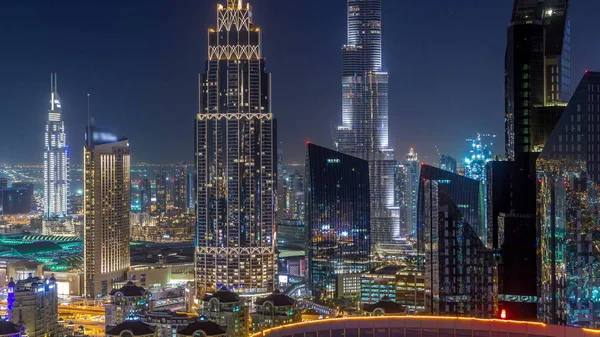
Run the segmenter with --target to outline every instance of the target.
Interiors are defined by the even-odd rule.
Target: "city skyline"
[[[0,140],[5,142],[15,137],[27,138],[15,145],[15,151],[0,150],[0,161],[12,163],[40,163],[38,152],[42,140],[37,130],[43,127],[47,88],[46,75],[53,70],[61,74],[61,92],[66,110],[65,120],[69,143],[74,150],[82,147],[87,107],[87,93],[91,93],[91,109],[93,114],[100,115],[116,128],[132,134],[133,162],[158,162],[156,153],[162,153],[160,161],[170,162],[191,161],[190,145],[193,135],[176,131],[186,127],[196,111],[195,74],[201,71],[196,60],[204,55],[201,49],[216,1],[160,6],[149,5],[141,9],[153,18],[161,10],[180,15],[181,24],[164,24],[166,31],[158,37],[162,44],[172,34],[184,32],[183,36],[168,43],[174,48],[145,49],[146,33],[135,29],[141,42],[125,47],[121,54],[109,54],[111,61],[101,60],[95,55],[97,47],[107,42],[115,31],[127,28],[131,24],[125,22],[127,6],[115,14],[114,23],[105,28],[94,26],[94,20],[84,23],[79,20],[73,24],[82,25],[92,32],[80,47],[85,60],[73,63],[73,56],[65,55],[63,50],[73,51],[76,44],[64,46],[59,41],[60,50],[47,46],[52,52],[46,60],[26,69],[19,50],[26,51],[29,46],[11,51],[6,58],[15,65],[6,70],[6,82],[12,84],[1,89],[8,96],[0,105],[1,116],[14,121],[16,127],[2,133]],[[459,25],[460,21],[483,9],[481,4],[438,5],[431,15],[438,20],[418,34],[397,33],[410,24],[419,27],[418,17],[425,14],[434,4],[420,6],[386,1],[383,20],[387,33],[383,37],[386,47],[383,57],[383,65],[390,73],[390,146],[403,154],[411,145],[420,153],[423,160],[432,163],[438,161],[434,144],[443,152],[460,158],[459,144],[474,131],[501,135],[503,90],[498,76],[503,72],[502,56],[505,46],[507,19],[512,9],[510,4],[487,4],[494,7],[480,32],[464,32]],[[344,0],[325,7],[318,6],[316,0],[306,3],[298,18],[287,22],[271,15],[271,11],[291,10],[289,6],[272,0],[255,0],[255,18],[265,21],[263,30],[272,33],[266,39],[269,72],[274,73],[274,110],[280,120],[280,127],[290,131],[282,134],[285,161],[302,162],[305,139],[325,145],[331,143],[331,125],[338,125],[341,108],[338,71],[341,67],[340,46],[344,44],[345,34]],[[589,1],[572,4],[573,42],[572,78],[577,82],[584,69],[597,69],[600,49],[595,46],[589,19],[583,13],[594,10],[599,4]],[[304,80],[309,73],[320,79],[313,90],[323,92],[314,98],[315,108],[306,113],[320,121],[316,128],[295,127],[299,109],[290,96],[295,91],[308,89]],[[317,7],[319,11],[314,25],[298,37],[302,41],[309,39],[323,51],[318,53],[298,49],[283,39],[279,30],[270,27],[283,25],[283,31],[290,31],[292,24]],[[22,26],[29,21],[28,13],[18,4],[9,4],[15,16],[4,20],[7,35],[0,34],[6,45],[15,45],[17,36],[27,36],[34,45],[46,34],[29,32]],[[449,70],[439,68],[453,61],[452,69],[465,70],[464,82],[475,81],[488,89],[476,97],[454,103],[450,98],[457,93]],[[451,32],[455,42],[464,45],[464,51],[452,51],[440,65],[422,54],[432,52],[437,40]],[[435,72],[442,71],[433,96],[438,99],[422,102],[424,96],[411,91],[424,84],[422,77],[431,76]],[[301,57],[314,59],[313,66],[302,74],[283,66]],[[83,4],[64,11],[87,13],[88,5]],[[71,163],[82,163],[82,151],[73,151]],[[113,41],[122,47],[128,39],[138,38],[132,35]],[[393,15],[407,18],[403,24],[388,19]],[[143,22],[151,33],[160,28],[150,22]],[[318,36],[317,29],[329,27],[327,37]],[[145,61],[134,64],[143,49],[147,55]],[[79,33],[68,33],[63,40],[79,39]],[[474,60],[466,51],[481,53],[481,60]],[[424,129],[432,130],[432,140],[424,140]],[[494,147],[494,154],[503,154],[501,141]],[[441,32],[438,23],[449,25],[449,32]],[[148,94],[158,98],[150,103],[142,99]],[[140,113],[151,117],[132,123]],[[478,74],[496,79],[492,81],[481,80]],[[142,66],[156,71],[143,73]],[[175,59],[182,59],[181,64],[172,64]],[[21,19],[12,25],[7,24],[16,18]],[[298,80],[288,82],[296,73]],[[70,28],[48,27],[53,30]],[[583,52],[585,42],[590,46]],[[168,151],[167,147],[182,150]],[[447,108],[441,109],[442,101]]]

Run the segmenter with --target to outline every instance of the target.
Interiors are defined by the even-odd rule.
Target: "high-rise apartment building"
[[[509,160],[519,160],[528,153],[540,153],[571,95],[570,80],[571,75],[570,64],[570,35],[569,0],[515,0],[511,21],[507,33],[507,44],[505,65],[506,73],[505,81],[506,97],[505,135],[506,153]]]
[[[342,125],[338,127],[337,149],[343,153],[369,161],[371,197],[371,244],[377,249],[382,244],[393,242],[400,237],[399,208],[395,205],[394,194],[394,177],[397,164],[394,160],[393,149],[389,148],[388,121],[388,73],[382,70],[382,0],[348,0],[347,13],[347,45],[343,47],[342,74]]]
[[[406,197],[404,203],[404,212],[406,220],[406,229],[404,230],[408,235],[413,237],[416,235],[417,221],[417,207],[418,199],[419,179],[421,167],[418,159],[418,155],[414,148],[411,148],[406,156],[406,160],[404,164],[406,175],[406,181],[405,185],[406,191]]]
[[[130,251],[129,247],[130,231],[129,215],[130,207],[130,153],[128,140],[125,136],[114,131],[93,126],[89,126],[86,135],[86,145],[84,151],[84,208],[85,212],[84,247],[84,261],[85,293],[88,298],[107,295],[110,291],[114,282],[124,280],[127,270],[130,265]]]
[[[167,180],[166,173],[163,169],[157,173],[156,180],[156,213],[162,213],[166,212],[167,204]]]
[[[340,293],[344,294],[343,282],[357,281],[358,292],[360,295],[360,273],[369,269],[370,255],[370,203],[368,162],[364,160],[312,144],[308,144],[306,171],[306,216],[309,277],[308,283],[314,297],[318,299],[336,298]],[[355,280],[350,278],[356,274]]]
[[[181,164],[176,166],[173,181],[173,194],[174,196],[173,201],[173,205],[177,208],[185,212],[187,209],[187,164]]]
[[[51,90],[50,109],[48,113],[48,118],[45,131],[44,158],[44,212],[46,220],[47,219],[67,216],[68,205],[69,175],[69,149],[67,145],[61,103],[57,90],[57,78],[55,72],[51,76]]]
[[[598,203],[598,185],[600,181],[600,142],[600,72],[586,72],[556,126],[537,161],[537,227],[539,231],[538,244],[538,262],[540,269],[539,281],[540,285],[538,314],[540,319],[546,323],[588,327],[600,327],[600,304],[597,299],[600,288],[600,254],[597,249],[597,238],[600,234],[597,224],[597,215],[600,210]]]
[[[228,0],[226,5],[217,5],[217,27],[208,31],[208,57],[205,74],[200,75],[200,109],[196,122],[197,220],[196,257],[196,280],[200,296],[206,292],[214,292],[223,285],[239,292],[249,294],[273,291],[275,268],[275,200],[277,157],[276,122],[271,111],[270,74],[266,72],[264,58],[261,52],[261,33],[252,20],[250,5],[241,0]]]

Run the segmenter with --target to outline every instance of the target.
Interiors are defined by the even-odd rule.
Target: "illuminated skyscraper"
[[[418,187],[419,189],[420,164],[418,160],[418,155],[413,148],[410,148],[409,152],[406,156],[406,160],[404,164],[406,175],[406,182],[404,186],[406,190],[404,204],[404,209],[406,221],[406,232],[408,236],[412,236],[416,235],[417,217]]]
[[[505,118],[506,154],[509,160],[519,160],[529,153],[540,153],[550,135],[571,95],[570,80],[570,35],[569,0],[515,0],[511,21],[507,33],[507,44],[505,66],[506,113]]]
[[[274,236],[275,216],[275,198],[277,159],[276,123],[271,112],[270,74],[265,71],[265,61],[261,53],[261,33],[253,23],[249,4],[244,4],[242,0],[229,0],[225,6],[217,5],[217,27],[208,31],[208,59],[206,63],[206,73],[200,75],[200,109],[196,123],[197,214],[196,261],[196,282],[200,295],[206,292],[214,292],[224,286],[246,294],[269,292],[273,290],[275,267],[275,240]]]
[[[156,213],[162,213],[166,212],[167,202],[167,179],[165,171],[161,169],[158,173],[156,177]]]
[[[342,125],[338,127],[338,140],[336,146],[340,152],[369,161],[371,197],[371,223],[372,245],[391,242],[400,237],[399,210],[394,201],[394,178],[397,164],[394,160],[393,149],[389,148],[388,135],[388,73],[382,71],[382,0],[348,0],[347,24],[348,28],[347,45],[343,47],[342,94]]]
[[[69,168],[69,149],[67,145],[64,122],[62,118],[62,109],[60,100],[57,90],[57,82],[56,73],[51,74],[51,91],[50,110],[48,114],[48,120],[46,124],[44,152],[44,210],[45,218],[49,219],[63,217],[67,214],[68,202],[67,204],[69,184],[68,178]]]
[[[364,160],[309,143],[307,153],[306,176],[306,205],[307,243],[309,270],[309,286],[316,299],[344,297],[344,293],[348,292],[345,284],[354,276],[360,293],[360,274],[369,268],[370,242],[370,215],[368,162]]]
[[[539,319],[547,323],[562,324],[595,328],[600,326],[600,254],[597,248],[597,239],[600,234],[597,217],[600,210],[598,195],[600,179],[600,159],[598,155],[600,147],[600,72],[586,72],[566,108],[537,161],[537,228],[539,232],[537,251],[540,270],[539,281],[539,304],[538,311]]]
[[[125,280],[126,272],[130,265],[130,252],[129,248],[130,230],[129,214],[130,210],[130,156],[129,143],[126,137],[111,130],[89,126],[86,135],[86,145],[84,151],[84,207],[85,211],[84,248],[84,259],[85,293],[88,298],[107,295],[111,291],[113,282]]]
[[[187,211],[187,181],[187,165],[181,164],[176,166],[173,181],[174,196],[173,201],[173,205],[179,209],[184,212]]]
[[[465,176],[469,178],[481,181],[485,183],[486,164],[492,160],[492,154],[491,149],[492,143],[485,143],[482,138],[495,137],[495,136],[477,134],[477,136],[473,139],[467,139],[471,147],[469,156],[466,157],[464,161],[465,167]]]

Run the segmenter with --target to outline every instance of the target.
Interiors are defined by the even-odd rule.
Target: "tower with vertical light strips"
[[[50,108],[45,130],[44,159],[44,209],[45,219],[61,218],[67,215],[69,181],[68,183],[69,163],[68,148],[66,140],[65,127],[63,119],[61,102],[57,90],[57,77],[55,73],[51,73],[51,91]]]

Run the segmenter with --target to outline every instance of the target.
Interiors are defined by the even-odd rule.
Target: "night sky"
[[[129,135],[133,162],[167,163],[192,160],[194,149],[194,117],[198,107],[197,74],[204,71],[207,29],[216,25],[216,8],[217,0],[2,0],[0,6],[0,163],[42,163],[44,125],[49,103],[50,72],[58,72],[58,89],[61,97],[73,164],[81,164],[87,109],[87,93],[91,93],[91,111],[98,125],[118,129]],[[384,69],[390,73],[390,139],[398,158],[403,158],[409,146],[416,146],[422,161],[437,161],[435,146],[443,153],[463,157],[468,144],[464,140],[477,132],[498,134],[495,150],[503,155],[504,61],[506,29],[510,19],[512,0],[438,0],[416,1],[385,0],[384,5]],[[346,0],[253,0],[254,18],[263,33],[263,50],[273,81],[273,112],[279,120],[279,134],[286,161],[303,161],[306,140],[325,146],[332,145],[332,129],[341,122],[341,48],[346,38]],[[600,1],[596,0],[572,0],[572,86],[576,87],[585,69],[600,70],[600,29],[597,23]]]

